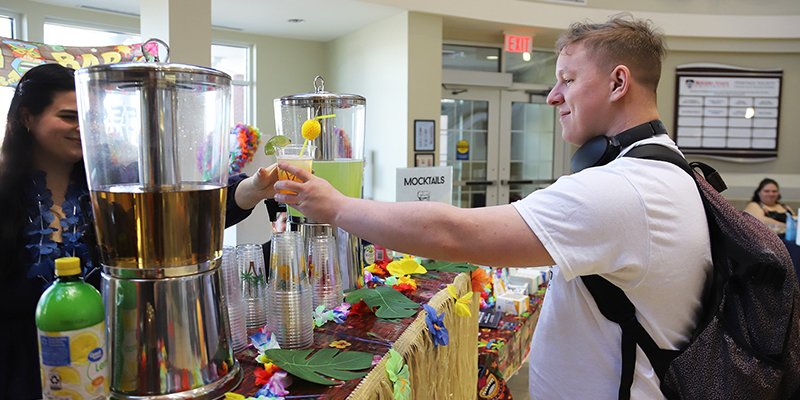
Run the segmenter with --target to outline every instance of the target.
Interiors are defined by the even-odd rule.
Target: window
[[[6,87],[0,87],[0,121],[2,124],[2,129],[0,129],[0,146],[2,146],[3,139],[4,139],[7,116],[10,104],[14,94],[14,88]],[[14,38],[14,18],[10,16],[0,14],[0,37],[10,38]]]
[[[242,45],[212,44],[211,52],[212,58],[211,67],[226,73],[230,75],[232,79],[231,114],[231,120],[229,125],[232,127],[238,123],[253,124],[250,120],[250,108],[253,84],[250,71],[250,48]]]
[[[14,38],[14,19],[10,16],[0,14],[0,36],[8,38]]]
[[[554,81],[557,57],[558,55],[551,50],[547,51],[534,50],[529,53],[506,53],[505,72],[513,73],[513,82],[552,85]]]
[[[463,45],[443,44],[442,49],[442,68],[447,69],[492,72],[500,72],[500,62],[501,49],[494,47],[471,46]]]
[[[44,23],[44,43],[65,46],[97,46],[118,45],[122,44],[127,45],[141,43],[141,39],[138,34],[130,32],[113,31],[109,30],[83,26],[76,26],[58,22],[49,21]]]

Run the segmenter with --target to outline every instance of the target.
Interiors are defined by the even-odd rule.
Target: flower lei
[[[73,183],[69,185],[65,196],[65,200],[62,206],[65,216],[60,222],[61,227],[67,229],[62,232],[63,243],[60,249],[58,244],[47,236],[57,229],[49,226],[55,218],[50,209],[53,205],[52,192],[46,186],[46,173],[42,171],[35,171],[32,175],[32,184],[28,185],[27,192],[29,200],[28,215],[31,224],[25,230],[25,234],[31,238],[26,246],[33,260],[31,267],[27,275],[27,278],[40,277],[48,284],[53,281],[55,269],[55,259],[64,256],[80,257],[88,269],[92,268],[87,246],[80,240],[85,228],[84,219],[78,199],[83,195],[88,193],[88,189],[84,186]],[[84,178],[73,174],[72,179],[78,182]]]
[[[233,174],[241,172],[244,166],[252,160],[260,142],[261,134],[258,128],[252,126],[239,123],[232,129],[231,134],[236,135],[237,145],[232,149],[229,173]]]

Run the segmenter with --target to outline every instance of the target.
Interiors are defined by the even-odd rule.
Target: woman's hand
[[[278,176],[276,163],[265,168],[261,167],[254,175],[243,180],[237,187],[234,197],[237,205],[241,208],[246,210],[255,207],[258,203],[264,199],[273,198],[277,192],[273,185],[277,182]]]
[[[322,223],[334,224],[338,211],[341,210],[348,198],[342,194],[324,179],[316,177],[301,168],[285,162],[280,162],[277,167],[297,177],[301,182],[290,180],[281,180],[274,184],[275,189],[296,193],[297,194],[275,194],[275,200],[296,209],[315,222]]]

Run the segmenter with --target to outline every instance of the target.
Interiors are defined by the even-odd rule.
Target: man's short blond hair
[[[580,43],[584,45],[587,52],[590,57],[597,60],[598,67],[609,72],[618,65],[624,65],[628,67],[634,80],[655,93],[659,82],[661,73],[662,61],[666,53],[666,47],[663,32],[654,26],[651,20],[634,19],[630,13],[620,13],[609,18],[608,22],[597,24],[588,22],[576,22],[563,32],[556,43],[556,53],[560,54],[563,50],[573,44]]]

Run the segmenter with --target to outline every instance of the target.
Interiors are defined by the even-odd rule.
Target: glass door
[[[521,91],[511,91],[505,90],[501,92],[500,161],[500,179],[498,204],[507,204],[523,198],[535,190],[545,187],[554,182],[554,171],[556,163],[556,144],[564,141],[556,140],[555,119],[555,108],[546,103],[546,97],[534,95]]]
[[[548,185],[563,172],[565,143],[556,139],[560,132],[555,122],[555,108],[546,104],[545,96],[532,95],[524,91],[471,88],[442,90],[440,133],[441,165],[452,166],[454,172],[453,204],[463,208],[479,207],[510,203],[526,196],[534,190]]]
[[[497,204],[498,200],[498,177],[500,94],[499,90],[471,89],[443,90],[441,104],[440,165],[453,167],[453,205],[464,208],[471,208]]]

